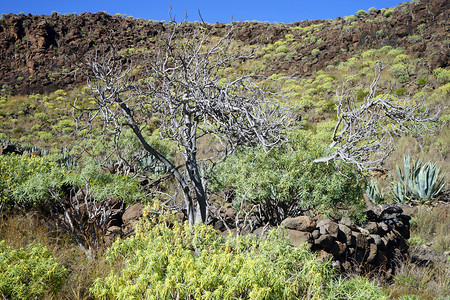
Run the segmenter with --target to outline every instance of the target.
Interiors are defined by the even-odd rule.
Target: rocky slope
[[[395,47],[404,47],[414,58],[425,57],[430,71],[439,67],[448,68],[450,52],[448,33],[450,29],[449,22],[449,4],[447,0],[423,0],[404,3],[394,9],[372,10],[367,13],[358,12],[355,16],[322,21],[306,21],[289,24],[272,24],[253,22],[235,23],[235,37],[238,42],[248,45],[260,45],[259,57],[262,58],[268,45],[285,40],[288,34],[291,42],[287,45],[290,55],[282,56],[274,56],[266,73],[278,72],[306,76],[329,65],[335,65],[358,52],[387,45]],[[82,85],[85,79],[75,72],[77,62],[93,51],[110,42],[115,43],[119,50],[132,49],[148,49],[152,51],[155,40],[167,31],[171,25],[160,22],[114,16],[103,13],[89,13],[62,15],[56,13],[50,16],[42,15],[4,15],[0,20],[0,86],[3,92],[18,94],[47,93],[71,85]],[[219,23],[208,25],[216,35],[223,35],[229,25]]]

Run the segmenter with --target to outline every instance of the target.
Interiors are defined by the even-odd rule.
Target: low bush
[[[326,146],[319,138],[306,131],[301,130],[292,134],[289,142],[269,152],[265,152],[259,148],[247,148],[239,151],[217,166],[213,175],[212,186],[213,190],[220,191],[232,189],[235,193],[234,204],[242,204],[249,203],[262,205],[264,211],[271,217],[275,215],[277,222],[290,215],[295,215],[299,209],[313,209],[317,212],[336,217],[336,208],[341,207],[356,212],[362,211],[364,204],[361,198],[363,193],[364,181],[358,177],[358,172],[355,167],[339,163],[339,168],[334,164],[316,164],[311,161],[326,154]]]
[[[25,206],[23,207],[37,206],[45,202],[59,197],[64,176],[64,170],[48,157],[41,157],[22,155],[2,155],[0,158],[0,204],[2,208],[11,208],[16,205]]]
[[[433,74],[436,78],[439,83],[446,84],[446,83],[450,82],[450,70],[447,70],[442,68],[438,68],[433,71]]]
[[[52,156],[47,156],[41,157],[22,155],[2,155],[0,158],[0,207],[4,209],[10,209],[16,206],[27,208],[34,207],[38,207],[50,201],[59,200],[62,198],[64,187],[70,186],[81,187],[89,186],[89,192],[98,202],[109,197],[128,203],[130,203],[141,200],[143,195],[136,180],[128,176],[122,175],[114,175],[106,172],[102,172],[100,165],[93,163],[89,163],[75,171],[68,171],[59,165]]]
[[[0,241],[0,294],[3,299],[36,299],[49,294],[54,293],[60,288],[66,276],[67,271],[64,267],[60,265],[47,249],[47,248],[39,244],[31,244],[25,248],[15,249],[6,245],[4,241]]]
[[[113,174],[102,171],[101,165],[92,160],[88,160],[83,167],[79,168],[76,172],[69,173],[65,178],[65,182],[71,185],[88,188],[90,193],[97,201],[101,201],[110,198],[122,201],[129,204],[142,200],[144,196],[143,193],[140,189],[137,181],[129,176],[118,174]]]
[[[320,260],[304,244],[297,248],[290,247],[288,240],[281,229],[270,231],[265,239],[254,236],[223,237],[218,235],[212,227],[197,223],[192,230],[186,225],[175,223],[170,226],[157,220],[154,224],[147,218],[140,221],[137,226],[135,235],[125,240],[117,240],[106,254],[109,261],[124,260],[124,268],[121,272],[113,271],[105,278],[97,278],[90,290],[95,298],[104,299],[110,298],[121,299],[298,299],[306,298],[311,299],[381,299],[385,296],[378,287],[362,278],[347,281],[334,279],[334,273],[330,264]]]

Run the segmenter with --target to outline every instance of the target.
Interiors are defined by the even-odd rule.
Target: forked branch
[[[330,155],[314,160],[316,163],[340,160],[357,165],[360,170],[369,170],[378,168],[383,161],[390,155],[395,148],[394,143],[394,138],[399,136],[408,135],[415,137],[421,137],[425,135],[434,133],[440,129],[439,123],[440,107],[433,111],[425,105],[423,99],[417,101],[408,97],[402,99],[390,94],[377,94],[377,88],[383,68],[379,63],[375,68],[375,75],[368,94],[362,103],[357,103],[350,94],[351,90],[343,86],[341,92],[336,94],[338,98],[337,111],[337,123],[333,132],[333,140],[329,147]]]

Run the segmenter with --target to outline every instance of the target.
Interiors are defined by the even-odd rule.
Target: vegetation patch
[[[4,241],[0,241],[0,294],[3,298],[14,299],[33,299],[42,297],[56,292],[61,286],[66,276],[67,271],[65,267],[61,266],[58,262],[45,247],[39,244],[31,244],[25,248],[15,249],[6,245]]]
[[[113,271],[107,276],[96,280],[90,292],[97,298],[158,299],[284,299],[301,298],[324,299],[381,299],[385,297],[380,288],[361,277],[348,281],[335,277],[331,265],[319,259],[303,245],[296,248],[291,248],[281,229],[269,232],[265,239],[254,236],[224,238],[218,235],[212,228],[198,223],[191,231],[187,224],[183,225],[176,223],[169,226],[160,220],[156,224],[144,219],[137,226],[135,235],[125,240],[117,240],[106,254],[108,261],[124,260],[124,267],[121,272]]]

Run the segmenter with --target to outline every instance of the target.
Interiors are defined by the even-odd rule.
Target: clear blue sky
[[[200,10],[204,20],[209,23],[224,22],[229,23],[231,18],[235,21],[255,20],[260,21],[291,23],[296,21],[320,19],[333,19],[339,16],[344,17],[362,9],[366,10],[371,7],[375,7],[379,9],[396,6],[405,1],[387,0],[383,1],[353,0],[346,1],[342,0],[291,0],[208,0],[146,0],[65,0],[51,1],[45,0],[0,0],[0,13],[17,13],[21,12],[35,14],[49,14],[53,11],[60,13],[75,13],[105,11],[110,14],[122,13],[130,16],[152,20],[169,20],[168,13],[171,4],[177,21],[180,21],[184,16],[185,9],[189,15],[188,21],[199,20],[197,11]]]

